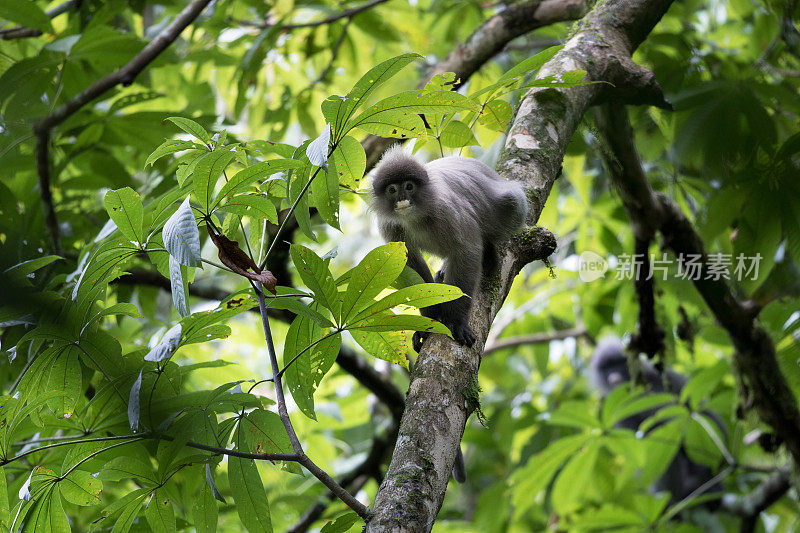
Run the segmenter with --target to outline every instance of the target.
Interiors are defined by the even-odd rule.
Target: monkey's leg
[[[472,346],[476,338],[469,325],[469,312],[471,305],[471,297],[477,284],[481,270],[481,262],[483,254],[482,247],[478,246],[470,250],[466,249],[461,251],[461,256],[449,258],[444,268],[445,274],[444,279],[445,283],[459,287],[466,295],[456,300],[435,305],[435,317],[450,329],[454,339],[462,345]]]
[[[409,247],[408,254],[407,265],[419,274],[427,284],[435,281],[431,275],[430,270],[419,250]],[[419,353],[425,340],[426,340],[429,334],[421,332],[415,332],[412,338],[412,345],[415,351]],[[429,316],[431,307],[420,309],[422,316]]]
[[[486,241],[484,244],[482,263],[482,271],[484,275],[495,273],[498,267],[497,255],[497,251],[494,243],[490,241]]]

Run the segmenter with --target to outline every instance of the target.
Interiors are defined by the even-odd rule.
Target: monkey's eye
[[[406,182],[404,187],[406,191],[412,191],[414,188],[414,186],[412,182]]]
[[[391,184],[388,188],[387,186],[387,192],[392,195],[393,195],[397,193],[397,189],[396,186],[392,185]]]

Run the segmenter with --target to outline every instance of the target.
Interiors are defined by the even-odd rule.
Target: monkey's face
[[[399,218],[403,219],[413,217],[425,208],[425,184],[411,179],[402,179],[387,183],[384,189],[375,195],[374,202],[376,208],[381,212],[394,218]]]

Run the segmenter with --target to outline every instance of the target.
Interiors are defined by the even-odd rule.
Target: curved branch
[[[60,233],[52,197],[49,154],[50,131],[84,106],[117,85],[130,85],[139,73],[170,45],[191,22],[195,20],[211,0],[193,0],[183,11],[129,62],[121,68],[99,80],[60,106],[33,126],[33,130],[36,137],[36,161],[40,191],[47,226],[54,252],[60,253]]]
[[[429,531],[441,506],[467,418],[478,404],[477,373],[484,343],[493,319],[509,291],[514,278],[526,261],[519,252],[522,245],[534,232],[530,229],[515,244],[507,243],[500,247],[499,275],[488,285],[493,288],[485,292],[483,283],[473,299],[470,324],[477,338],[473,348],[462,347],[443,335],[432,335],[425,345],[415,365],[397,445],[387,474],[377,493],[372,516],[367,524],[367,531]],[[505,149],[497,168],[505,177],[523,182],[527,190],[530,206],[528,222],[531,226],[538,220],[560,168],[568,144],[582,117],[590,105],[605,95],[602,83],[568,88],[534,88],[522,100],[510,130]],[[598,4],[583,20],[578,31],[540,71],[538,76],[559,76],[571,70],[586,70],[588,81],[621,81],[645,89],[644,96],[638,95],[637,101],[664,102],[652,75],[643,77],[641,68],[634,69],[630,61],[630,55],[670,6],[672,0],[609,0]]]
[[[483,352],[483,357],[493,352],[508,348],[534,344],[539,344],[548,343],[555,340],[562,340],[573,337],[582,337],[588,334],[585,328],[574,328],[563,330],[552,333],[539,333],[503,338],[486,345]]]

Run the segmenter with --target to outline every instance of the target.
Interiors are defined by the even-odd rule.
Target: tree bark
[[[441,335],[432,335],[420,354],[413,372],[405,412],[389,470],[377,493],[373,512],[367,523],[368,532],[423,532],[431,529],[442,503],[467,418],[478,405],[479,393],[477,374],[485,341],[492,321],[507,295],[514,277],[525,264],[538,256],[530,250],[548,237],[542,232],[530,227],[523,234],[500,246],[500,273],[484,281],[474,297],[471,313],[471,326],[478,339],[472,348],[464,347]],[[530,205],[528,224],[536,224],[560,169],[569,140],[589,106],[600,101],[620,100],[627,103],[644,103],[667,106],[652,73],[632,62],[631,53],[649,33],[671,4],[671,0],[611,0],[597,5],[579,25],[579,29],[560,52],[540,70],[538,76],[559,75],[572,70],[587,70],[587,81],[608,81],[614,84],[594,84],[568,88],[534,88],[525,96],[518,109],[497,169],[506,178],[524,182]]]

